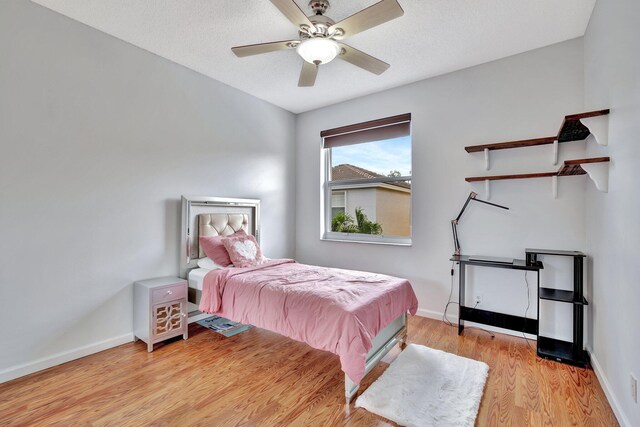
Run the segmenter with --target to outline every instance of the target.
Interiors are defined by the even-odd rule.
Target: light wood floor
[[[255,328],[228,339],[195,324],[190,326],[190,338],[186,341],[176,340],[160,346],[152,353],[147,353],[144,342],[131,343],[0,385],[0,425],[97,425],[130,426],[150,425],[265,426],[276,425],[331,426],[337,425],[380,426],[393,424],[362,409],[344,405],[343,378],[337,357],[269,332]],[[409,341],[486,362],[490,365],[490,373],[476,424],[480,426],[574,425],[613,426],[618,425],[592,370],[580,369],[537,358],[534,351],[520,338],[498,335],[493,339],[484,331],[467,329],[464,337],[457,337],[455,329],[435,320],[413,317],[409,323]],[[387,365],[381,363],[364,382],[364,388],[382,373]]]

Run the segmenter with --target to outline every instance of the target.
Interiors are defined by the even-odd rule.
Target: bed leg
[[[400,344],[399,346],[401,350],[404,350],[407,346],[407,339],[408,335],[405,329],[405,333],[400,338]]]
[[[349,405],[354,398],[357,393],[359,389],[359,385],[355,384],[345,373],[345,394],[346,404]]]

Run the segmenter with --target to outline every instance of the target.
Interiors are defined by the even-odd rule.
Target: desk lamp
[[[461,255],[461,250],[458,237],[458,233],[457,228],[459,221],[466,209],[470,201],[480,202],[486,204],[500,208],[504,209],[509,210],[509,208],[504,206],[482,200],[476,198],[478,193],[471,192],[458,215],[455,219],[451,220],[453,237],[455,252],[454,250],[454,255]]]

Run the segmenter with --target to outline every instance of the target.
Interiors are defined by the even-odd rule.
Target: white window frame
[[[383,177],[367,179],[331,181],[329,179],[331,175],[331,148],[321,148],[321,159],[323,163],[321,206],[322,206],[323,216],[321,219],[321,234],[320,239],[324,241],[346,242],[406,246],[412,246],[413,224],[412,212],[413,204],[413,185],[412,176],[388,177]],[[391,236],[336,232],[331,231],[332,210],[331,201],[331,194],[334,187],[358,185],[376,183],[382,183],[397,182],[400,181],[408,181],[412,182],[410,199],[410,210],[409,214],[410,222],[410,236]],[[413,160],[413,140],[410,135],[412,148],[411,153],[411,164]]]
[[[330,194],[331,199],[330,199],[331,219],[332,221],[333,215],[333,209],[334,207],[339,208],[343,208],[345,213],[346,213],[347,203],[347,194],[348,190],[344,189],[336,188],[335,191],[343,194],[344,205],[342,206],[334,206],[333,203],[333,190]]]

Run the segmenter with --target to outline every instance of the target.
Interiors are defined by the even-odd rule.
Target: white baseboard
[[[520,332],[504,329],[476,323],[468,321],[465,321],[465,326],[479,328],[489,331],[522,338],[523,334]],[[416,314],[417,316],[429,318],[442,321],[443,319],[443,312],[438,312],[434,310],[422,309],[419,308]],[[452,323],[457,323],[458,319],[457,315],[451,314],[447,314],[447,319]],[[524,334],[527,339],[533,340],[537,340],[536,335]]]
[[[416,315],[422,317],[424,317],[438,320],[442,320],[443,313],[432,310],[418,308]],[[457,322],[457,316],[449,314],[448,315],[448,319],[452,322]]]
[[[623,427],[631,427],[632,425],[626,416],[617,400],[600,364],[595,356],[590,349],[588,349],[591,365],[600,383],[612,409],[619,423]]]
[[[56,354],[19,365],[8,368],[0,371],[0,384],[32,373],[33,373],[58,365],[77,359],[115,347],[133,341],[133,333],[128,333],[123,335],[94,343],[64,352]]]

